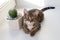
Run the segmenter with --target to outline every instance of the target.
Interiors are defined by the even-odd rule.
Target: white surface
[[[60,40],[60,17],[59,19],[60,15],[60,8],[55,7],[57,8],[56,9],[50,10],[44,12],[45,16],[45,18],[42,24],[41,29],[38,33],[37,31],[37,34],[33,37],[32,38],[29,34],[25,34],[22,29],[17,31],[14,31],[10,30],[8,24],[7,26],[7,22],[6,21],[5,25],[3,25],[0,29],[0,40]]]

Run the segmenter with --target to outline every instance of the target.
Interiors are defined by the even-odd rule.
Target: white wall
[[[44,0],[20,0],[16,0],[17,8],[40,8],[44,6]],[[41,2],[43,1],[43,3]],[[28,3],[28,1],[29,1],[29,2]],[[40,2],[39,3],[39,1],[40,1]],[[35,2],[36,2],[36,3],[35,4]]]
[[[45,0],[46,5],[49,6],[49,5],[52,6],[60,6],[60,0]]]
[[[47,6],[51,6],[60,7],[60,0],[45,0],[46,7]]]
[[[27,0],[16,0],[17,4],[18,7],[21,8],[35,8],[39,7],[37,8],[44,7],[42,6],[38,6],[34,4],[27,2],[25,1]],[[60,0],[44,0],[44,6],[53,6],[59,7],[60,5]],[[37,0],[40,1],[42,0]],[[31,1],[32,0],[30,0],[30,1]],[[38,3],[38,2],[37,1],[37,3]]]

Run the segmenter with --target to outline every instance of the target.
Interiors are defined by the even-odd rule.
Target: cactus
[[[9,16],[12,18],[16,18],[17,16],[17,10],[15,9],[11,10],[9,10]]]

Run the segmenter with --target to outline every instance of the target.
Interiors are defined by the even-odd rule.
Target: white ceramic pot
[[[8,19],[8,21],[9,29],[14,30],[19,30],[22,26],[22,16],[19,16],[15,19]]]

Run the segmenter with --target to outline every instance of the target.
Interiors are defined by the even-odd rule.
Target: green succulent
[[[16,18],[17,16],[17,10],[15,9],[11,10],[9,10],[9,16],[12,18]]]

